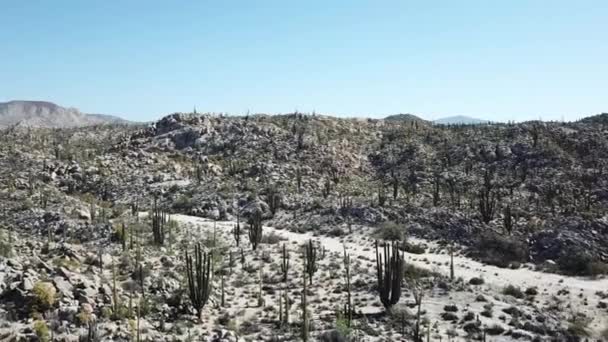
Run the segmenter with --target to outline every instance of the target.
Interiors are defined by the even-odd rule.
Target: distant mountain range
[[[458,115],[456,116],[452,116],[439,119],[432,121],[436,124],[441,124],[445,125],[450,124],[468,124],[472,125],[479,124],[486,124],[490,122],[489,120],[484,120],[470,117],[466,116]]]
[[[83,113],[74,108],[66,108],[50,102],[40,101],[10,101],[8,102],[0,102],[0,128],[15,126],[26,127],[49,128],[61,128],[87,126],[100,124],[115,123],[129,123],[129,121],[123,119],[115,116],[102,114],[89,114]]]
[[[428,123],[441,124],[447,125],[448,124],[484,124],[490,122],[489,120],[483,120],[461,115],[457,116],[452,116],[430,121],[425,120],[413,114],[396,114],[394,115],[390,115],[384,118],[384,120],[389,121],[399,121],[408,122],[415,121]]]

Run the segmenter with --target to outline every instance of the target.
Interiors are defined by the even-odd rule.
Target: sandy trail
[[[536,301],[543,302],[549,301],[559,290],[565,289],[570,292],[570,298],[593,298],[598,291],[608,292],[608,279],[593,279],[578,277],[571,277],[535,271],[524,266],[518,269],[507,269],[483,264],[467,257],[454,255],[454,261],[456,277],[461,277],[466,281],[473,277],[482,277],[486,283],[482,286],[495,289],[495,293],[499,293],[503,287],[510,284],[518,286],[524,289],[528,287],[537,287],[539,294]],[[300,233],[264,226],[264,233],[274,233],[288,240],[302,243],[311,239],[320,243],[329,252],[343,253],[344,246],[352,256],[375,260],[375,252],[372,241],[360,235],[352,235],[341,238],[322,236],[313,236],[312,232]],[[406,261],[416,266],[438,272],[445,275],[449,275],[449,266],[450,256],[446,254],[428,252],[423,254],[415,254],[405,253]],[[184,215],[172,215],[172,218],[180,222],[202,227],[208,229],[213,227],[213,221],[202,218]],[[597,332],[608,323],[608,317],[598,311],[590,328]],[[235,223],[230,221],[216,221],[217,228],[225,233],[231,230]],[[410,239],[411,242],[432,244],[432,242],[419,239]],[[587,306],[586,310],[594,312],[594,308]],[[369,308],[377,312],[380,308]]]

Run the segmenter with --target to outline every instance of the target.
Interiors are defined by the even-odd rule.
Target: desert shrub
[[[48,326],[47,325],[45,321],[41,320],[38,320],[34,322],[33,327],[37,337],[38,337],[39,341],[44,342],[49,342],[51,341],[51,337]]]
[[[13,254],[13,247],[6,235],[4,231],[5,230],[0,230],[0,256],[6,258],[10,258]]]
[[[246,320],[241,323],[240,328],[240,330],[239,328],[241,334],[246,335],[254,334],[260,332],[261,330],[260,324],[258,324],[258,322],[251,320]]]
[[[463,330],[468,334],[475,334],[481,332],[481,323],[479,322],[469,322],[463,325]]]
[[[441,315],[442,319],[446,321],[456,321],[458,320],[458,316],[455,313],[451,312],[443,312]]]
[[[123,223],[116,223],[112,225],[113,232],[111,238],[113,242],[120,242],[124,239],[128,241],[128,227],[125,227],[125,231],[123,235],[122,224]]]
[[[336,237],[340,237],[344,235],[345,234],[344,230],[340,227],[333,227],[328,233],[329,236]]]
[[[398,241],[403,240],[405,233],[405,227],[402,226],[392,221],[388,221],[381,224],[376,230],[374,234],[377,239],[383,240],[394,241]]]
[[[262,236],[261,243],[266,244],[276,244],[281,242],[282,241],[286,240],[287,239],[283,237],[274,232],[270,232],[270,233],[265,234]]]
[[[430,277],[439,275],[437,273],[424,268],[419,267],[409,263],[404,264],[404,279],[409,280],[418,280],[418,279]]]
[[[588,322],[583,320],[578,320],[570,323],[567,330],[571,334],[578,337],[583,336],[589,336],[589,332],[587,326],[588,326]]]
[[[71,271],[77,271],[80,266],[80,262],[76,259],[72,259],[66,256],[56,258],[51,261],[54,265],[59,267],[63,267]]]
[[[185,194],[182,194],[174,201],[173,206],[174,209],[179,210],[186,212],[190,212],[194,206],[194,203],[190,195]]]
[[[483,262],[500,267],[506,267],[515,262],[523,262],[527,261],[528,253],[527,245],[513,238],[507,237],[494,233],[487,233],[482,235],[478,241],[477,250],[477,254]]]
[[[590,276],[596,276],[601,275],[608,274],[608,264],[605,263],[600,261],[591,261],[587,266],[587,274]]]
[[[536,287],[530,287],[525,290],[525,294],[528,296],[536,296],[538,293],[538,291]]]
[[[81,310],[76,316],[77,320],[77,321],[79,324],[84,326],[88,324],[91,320],[92,316],[89,312]]]
[[[423,254],[427,251],[426,250],[423,245],[418,244],[414,244],[407,242],[403,242],[402,246],[401,244],[401,249],[406,252],[408,253],[417,254]]]
[[[505,330],[501,325],[495,324],[487,328],[486,329],[487,334],[492,335],[499,335],[503,333],[504,333]]]
[[[457,312],[458,310],[457,306],[455,305],[448,305],[444,306],[444,311],[449,312]]]
[[[564,273],[568,275],[593,276],[604,274],[608,274],[608,265],[600,261],[594,260],[591,256],[584,252],[580,251],[573,251],[571,250],[558,259],[557,263],[560,270]]]
[[[323,342],[346,342],[347,340],[341,332],[338,329],[334,330],[326,331],[319,336],[319,340]]]
[[[467,311],[469,312],[466,312],[462,320],[464,322],[470,321],[474,319],[475,319],[475,314],[471,311]]]
[[[502,311],[514,317],[520,317],[522,313],[519,309],[514,306],[509,306],[511,307],[505,308]]]
[[[484,279],[480,277],[474,277],[469,280],[469,284],[474,285],[480,285],[484,284]]]
[[[513,285],[509,285],[505,287],[502,292],[504,295],[508,295],[519,299],[524,298],[524,294],[519,287]]]
[[[49,309],[55,304],[56,298],[56,290],[52,283],[39,281],[35,284],[33,289],[34,301],[36,308],[42,311],[45,311]]]

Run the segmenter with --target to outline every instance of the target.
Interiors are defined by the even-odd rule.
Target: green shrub
[[[486,329],[487,334],[492,335],[501,335],[505,330],[501,325],[495,324],[487,328]]]
[[[469,284],[474,285],[481,285],[485,282],[483,278],[479,277],[474,277],[469,280]]]
[[[7,234],[5,234],[4,230],[0,230],[0,256],[4,258],[10,258],[13,254],[13,247],[8,238],[7,239]]]
[[[336,237],[340,237],[344,235],[345,234],[344,230],[340,227],[333,227],[328,233],[329,236]]]
[[[488,233],[482,235],[478,241],[477,246],[477,254],[482,261],[489,264],[505,268],[516,262],[527,262],[528,250],[527,245],[512,238],[493,233]]]
[[[570,250],[557,260],[558,268],[564,273],[568,275],[591,276],[595,276],[603,274],[608,274],[608,265],[600,261],[595,260],[588,254],[582,251],[574,251]]]
[[[568,332],[575,336],[589,336],[590,334],[587,328],[588,323],[586,321],[578,320],[580,321],[571,322],[569,326],[568,327]]]
[[[434,276],[438,276],[439,274],[435,272],[414,265],[407,262],[404,266],[404,279],[411,281],[429,277]]]
[[[528,296],[536,296],[538,293],[538,291],[536,287],[530,287],[525,290],[525,294]]]
[[[513,285],[509,285],[505,287],[502,292],[504,295],[508,295],[519,299],[524,298],[524,294],[519,287]]]
[[[395,241],[399,241],[403,240],[405,233],[405,227],[402,226],[392,221],[388,221],[381,224],[376,230],[374,234],[376,238],[380,240]]]
[[[415,254],[423,254],[427,251],[426,250],[423,245],[417,244],[413,244],[408,242],[404,242],[401,247],[402,250],[408,253]]]
[[[282,241],[287,240],[284,237],[274,232],[270,232],[270,233],[265,234],[262,236],[261,243],[266,244],[276,244],[281,242]]]
[[[47,325],[45,321],[41,320],[38,320],[34,322],[33,327],[36,334],[40,342],[49,342],[51,341],[51,337],[48,326]]]
[[[56,299],[56,290],[52,283],[40,281],[36,283],[33,289],[34,298],[35,304],[40,311],[45,311],[53,307],[55,303]]]

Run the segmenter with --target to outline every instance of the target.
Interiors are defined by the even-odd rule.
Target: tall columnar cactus
[[[157,199],[155,197],[154,204],[154,208],[152,214],[152,226],[154,242],[159,245],[163,245],[165,240],[165,226],[168,221],[167,214],[158,207],[157,203]]]
[[[259,274],[258,291],[257,297],[258,301],[258,306],[263,308],[265,306],[265,302],[263,294],[263,270],[260,266]]]
[[[479,210],[483,223],[489,223],[493,218],[495,213],[496,205],[498,198],[498,194],[494,188],[494,184],[493,180],[494,176],[494,172],[491,168],[484,171],[484,182],[479,192]]]
[[[259,243],[261,242],[263,233],[262,222],[262,214],[260,211],[256,211],[249,220],[249,239],[251,244],[254,251],[256,250]]]
[[[453,281],[455,276],[454,271],[454,260],[453,256],[454,248],[453,243],[450,247],[449,252],[450,250],[450,280],[452,280]]]
[[[240,243],[241,232],[240,221],[239,217],[237,215],[237,223],[234,227],[232,231],[233,236],[236,244],[236,247],[239,247]]]
[[[288,294],[289,293],[285,291],[283,294],[284,306],[285,313],[283,319],[284,317],[284,322],[287,326],[289,323],[289,314],[291,306],[291,303]]]
[[[79,341],[86,342],[94,342],[101,341],[101,339],[98,332],[97,325],[97,320],[90,320],[87,324],[87,329],[86,333],[79,336]]]
[[[286,244],[283,244],[282,251],[282,261],[281,265],[282,277],[282,281],[286,283],[288,275],[289,267],[289,259],[290,261],[289,253],[286,248]]]
[[[123,252],[126,251],[127,247],[126,240],[127,242],[127,235],[126,224],[123,222],[122,221],[121,228],[121,243]]]
[[[299,166],[296,170],[296,177],[297,189],[298,193],[301,192],[302,184],[302,174],[301,169]]]
[[[307,288],[306,273],[307,275],[306,268],[307,263],[305,258],[304,260],[303,283],[303,289],[301,297],[302,321],[301,327],[302,329],[302,341],[307,342],[309,339],[309,322],[307,302]]]
[[[118,318],[119,308],[119,302],[117,288],[117,278],[114,260],[112,257],[112,293],[113,315]]]
[[[380,299],[384,307],[388,310],[399,301],[401,294],[401,288],[403,281],[403,271],[404,261],[403,256],[399,254],[397,242],[387,243],[383,246],[383,255],[380,254],[378,242],[377,240],[375,244],[376,254],[377,284]]]
[[[188,284],[189,294],[190,299],[194,308],[197,312],[199,319],[202,320],[202,309],[207,302],[212,289],[212,270],[211,272],[212,256],[210,253],[204,253],[202,252],[200,243],[195,246],[194,254],[194,258],[186,251],[186,268]]]
[[[347,295],[347,301],[344,306],[344,310],[343,314],[347,321],[347,326],[350,327],[351,325],[353,314],[352,300],[351,291],[351,284],[350,261],[350,255],[347,253],[345,245],[344,248],[344,256],[345,278],[345,284]]]
[[[137,201],[131,203],[130,208],[131,206],[131,216],[136,217],[138,216],[139,210],[139,205]]]
[[[305,246],[305,270],[308,275],[309,279],[309,284],[312,284],[312,279],[314,274],[318,269],[316,264],[317,258],[317,251],[311,239],[309,241]]]
[[[266,202],[268,203],[270,211],[274,215],[279,208],[281,204],[281,197],[279,191],[276,186],[273,185],[268,187],[266,192]]]
[[[224,275],[222,272],[221,277],[221,307],[225,307],[225,288]]]
[[[505,230],[509,235],[512,233],[513,229],[513,223],[511,209],[510,205],[508,205],[504,208],[503,213],[503,223]]]

